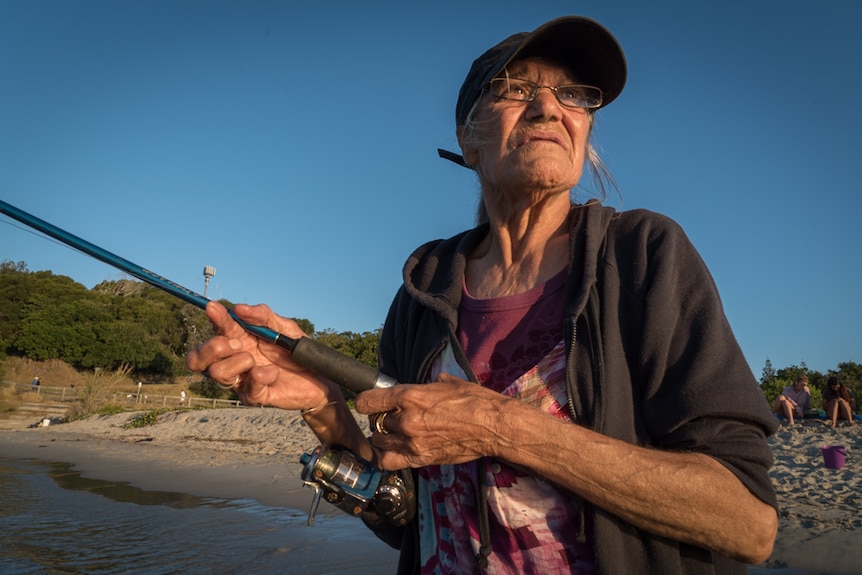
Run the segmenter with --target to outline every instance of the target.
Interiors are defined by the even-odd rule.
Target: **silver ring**
[[[386,435],[391,434],[384,426],[383,424],[385,417],[391,412],[387,411],[380,413],[374,414],[370,416],[370,422],[374,430],[379,434]]]

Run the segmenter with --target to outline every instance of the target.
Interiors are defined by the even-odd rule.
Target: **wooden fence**
[[[237,400],[212,399],[187,395],[185,399],[178,395],[161,395],[151,394],[144,391],[131,393],[127,392],[109,391],[102,396],[103,400],[126,404],[132,407],[139,404],[142,409],[164,407],[183,407],[187,408],[200,407],[214,408],[245,407]],[[32,392],[43,396],[45,400],[55,402],[74,402],[79,400],[84,393],[83,390],[68,387],[34,386],[26,384],[4,381],[2,383],[17,392]]]

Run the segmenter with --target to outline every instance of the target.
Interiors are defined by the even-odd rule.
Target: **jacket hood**
[[[445,318],[453,329],[457,326],[457,315],[462,293],[462,283],[469,255],[489,233],[489,224],[484,224],[447,239],[430,241],[416,249],[407,260],[403,269],[404,289],[419,303],[435,311]],[[571,276],[567,288],[569,295],[573,289],[578,289],[576,297],[568,297],[576,315],[585,307],[590,290],[596,281],[598,256],[603,244],[606,230],[617,211],[594,200],[584,204],[572,204],[570,208],[570,242],[571,266],[578,265],[583,272]]]

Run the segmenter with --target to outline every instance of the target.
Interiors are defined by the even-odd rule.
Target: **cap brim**
[[[608,30],[593,20],[576,16],[567,16],[550,21],[541,26],[528,35],[511,54],[495,70],[491,70],[485,82],[489,81],[514,60],[532,56],[545,56],[555,59],[572,71],[579,82],[601,88],[603,95],[602,107],[616,99],[622,91],[627,78],[627,67],[624,54],[618,42]]]

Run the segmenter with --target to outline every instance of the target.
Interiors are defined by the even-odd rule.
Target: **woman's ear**
[[[478,150],[469,144],[470,139],[467,134],[467,129],[463,126],[458,126],[456,129],[456,135],[466,165],[472,168],[478,163]]]

